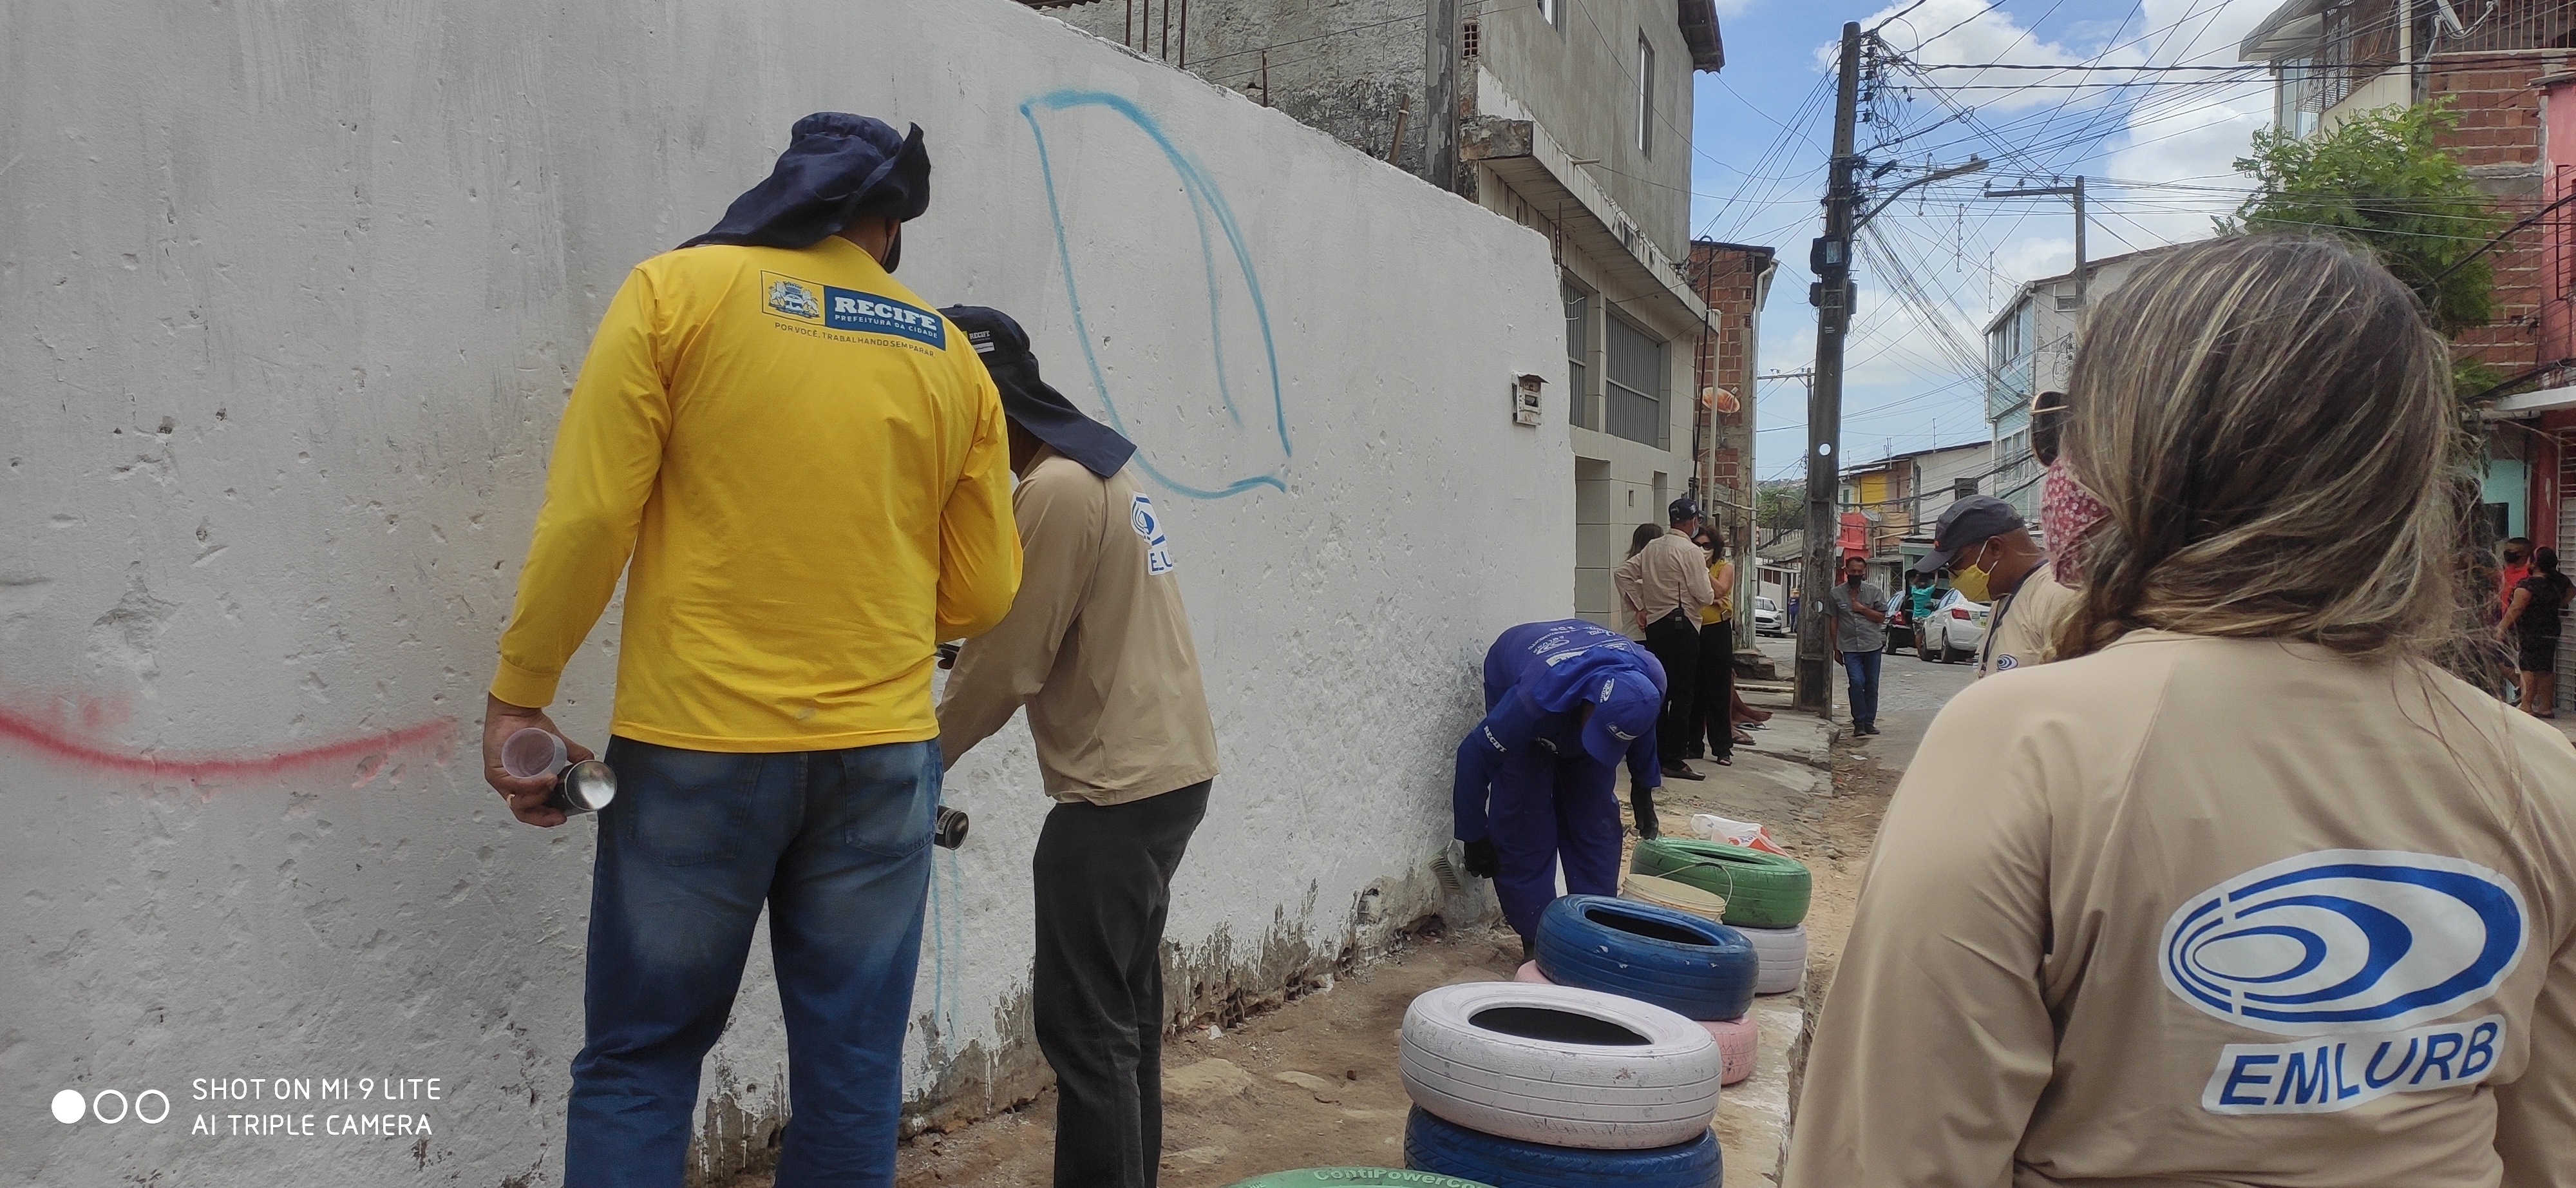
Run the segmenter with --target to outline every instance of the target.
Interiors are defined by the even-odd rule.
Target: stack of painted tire
[[[1793,858],[1740,846],[1694,839],[1659,838],[1639,842],[1630,866],[1633,874],[1659,877],[1699,888],[1725,898],[1724,923],[1742,932],[1759,958],[1758,994],[1776,994],[1795,990],[1804,980],[1808,943],[1803,923],[1811,898],[1812,878],[1807,868]]]
[[[1712,1036],[1694,1021],[1658,1006],[1591,990],[1514,982],[1483,982],[1441,987],[1417,997],[1407,1011],[1400,1039],[1400,1070],[1415,1107],[1406,1123],[1405,1154],[1408,1168],[1509,1188],[1713,1188],[1722,1182],[1718,1150],[1708,1126],[1718,1100],[1723,1065]]]
[[[1553,902],[1541,918],[1534,962],[1522,969],[1515,980],[1597,990],[1664,1007],[1699,1023],[1718,1045],[1722,1063],[1721,1084],[1735,1084],[1754,1072],[1759,1038],[1755,1025],[1745,1018],[1755,996],[1760,961],[1739,930],[1691,914],[1640,901],[1593,896],[1565,896]]]
[[[1428,1172],[1367,1167],[1326,1167],[1273,1173],[1238,1182],[1228,1188],[1494,1188],[1478,1182]]]

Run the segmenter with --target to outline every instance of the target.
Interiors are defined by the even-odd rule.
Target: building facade
[[[1759,373],[1758,346],[1761,314],[1779,265],[1774,248],[1693,240],[1686,269],[1693,288],[1710,310],[1694,356],[1694,451],[1697,495],[1727,540],[1729,556],[1736,558],[1735,606],[1749,607],[1757,579],[1756,566],[1746,563],[1755,542],[1755,516],[1753,395]],[[1749,613],[1735,618],[1738,649],[1752,647],[1754,630]]]
[[[2013,503],[2032,524],[2036,525],[2042,470],[2032,452],[2029,435],[2031,399],[2038,392],[2064,390],[2072,367],[2078,324],[2085,306],[2119,287],[2138,267],[2171,247],[2158,247],[2087,262],[2081,291],[2074,271],[2023,284],[1985,329],[1987,363],[1985,412],[1992,440],[1994,474],[1983,491]]]
[[[1743,278],[1750,251],[1725,252],[1699,284],[1687,273],[1693,74],[1724,64],[1713,0],[1536,0],[1504,6],[1459,6],[1460,24],[1444,40],[1424,25],[1443,5],[1376,0],[1099,0],[1072,3],[1036,3],[1069,24],[1233,89],[1546,236],[1559,263],[1566,361],[1542,389],[1548,421],[1572,438],[1577,517],[1574,593],[1577,613],[1605,625],[1633,629],[1615,610],[1610,578],[1637,524],[1662,521],[1668,501],[1689,491],[1723,502],[1739,540],[1752,513],[1743,478],[1750,437],[1728,459],[1719,440],[1734,422],[1703,423],[1696,410],[1702,384],[1693,364],[1705,350],[1752,367],[1749,326],[1719,326],[1701,289],[1751,292],[1743,317],[1757,314],[1769,277]],[[1455,168],[1443,169],[1441,114],[1430,110],[1439,63],[1455,75]],[[1737,469],[1722,489],[1713,476],[1722,461]],[[1750,382],[1727,390],[1749,405]]]
[[[1930,551],[1933,532],[1941,514],[1959,497],[1982,492],[1993,477],[1994,442],[1969,442],[1892,455],[1878,461],[1844,470],[1840,479],[1840,511],[1860,514],[1866,522],[1864,555],[1870,560],[1873,577],[1894,586],[1903,582],[1903,570]]]

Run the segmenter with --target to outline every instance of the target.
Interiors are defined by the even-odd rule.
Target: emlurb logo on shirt
[[[776,273],[762,273],[763,303],[770,312],[837,330],[902,337],[939,349],[945,348],[945,323],[938,315],[893,298],[810,282]]]
[[[2518,887],[2494,870],[2456,858],[2400,851],[2328,850],[2292,857],[2244,872],[2186,900],[2167,921],[2161,943],[2163,981],[2172,993],[2206,1014],[2255,1030],[2303,1038],[2287,1043],[2225,1044],[2203,1093],[2202,1108],[2219,1114],[2320,1113],[2345,1110],[2390,1093],[2458,1088],[2477,1083],[2493,1068],[2506,1020],[2500,1015],[2436,1023],[2489,998],[2517,964],[2528,942],[2527,910]]]
[[[1168,547],[1168,540],[1159,523],[1159,519],[1148,496],[1139,492],[1133,496],[1131,507],[1131,525],[1138,536],[1148,543],[1146,559],[1149,576],[1167,573],[1174,569],[1175,565]]]

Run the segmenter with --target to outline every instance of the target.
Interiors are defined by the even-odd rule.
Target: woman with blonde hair
[[[2446,673],[2437,661],[2471,643],[2473,594],[2454,585],[2468,522],[2447,353],[2406,288],[2356,250],[2319,238],[2235,237],[2184,247],[2148,263],[2084,321],[2064,452],[2105,513],[2083,540],[2084,591],[2059,636],[2059,661],[1977,682],[1940,712],[1892,801],[1813,1045],[1784,1183],[1791,1188],[1958,1185],[2538,1187],[2576,1182],[2576,760],[2568,740]]]

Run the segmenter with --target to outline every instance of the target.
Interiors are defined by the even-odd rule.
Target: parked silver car
[[[1766,596],[1757,596],[1755,600],[1754,623],[1758,635],[1786,635],[1785,615],[1773,600]]]
[[[1990,611],[1989,605],[1968,600],[1954,589],[1943,595],[1922,627],[1924,645],[1922,660],[1941,662],[1973,662],[1982,643]]]

